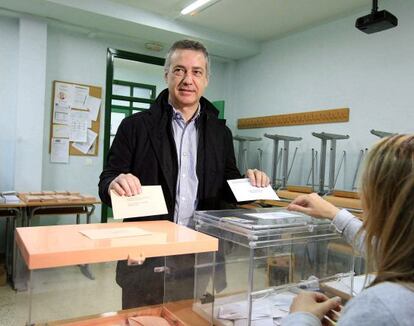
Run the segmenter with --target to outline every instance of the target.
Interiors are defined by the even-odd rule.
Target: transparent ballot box
[[[195,303],[193,309],[208,320],[213,319],[214,325],[221,326],[262,325],[278,325],[287,314],[293,298],[299,291],[306,290],[323,291],[331,289],[336,293],[334,284],[340,283],[342,292],[352,295],[352,282],[340,282],[345,279],[352,279],[354,255],[351,247],[344,242],[329,220],[314,219],[302,214],[288,211],[282,208],[247,209],[212,211],[196,211],[195,216],[196,230],[217,237],[219,241],[219,250],[216,255],[216,262],[214,286],[213,303],[199,301]]]
[[[23,320],[16,324],[37,325],[166,325],[182,326],[189,325],[211,325],[212,321],[194,312],[193,307],[209,300],[213,292],[215,260],[218,243],[216,238],[167,221],[146,221],[140,222],[99,224],[68,225],[16,228],[16,239],[20,254],[20,258],[24,260],[27,283],[26,297],[28,310]],[[196,276],[198,287],[194,287]]]

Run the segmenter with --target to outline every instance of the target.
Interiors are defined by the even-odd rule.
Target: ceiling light
[[[181,12],[182,15],[192,14],[198,9],[210,2],[213,0],[198,0],[193,2],[192,3],[184,8]]]

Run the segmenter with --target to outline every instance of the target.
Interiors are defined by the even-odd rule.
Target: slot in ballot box
[[[333,243],[348,246],[329,220],[315,219],[303,214],[288,211],[282,208],[199,211],[195,213],[196,230],[218,238],[220,242],[216,263],[215,284],[221,284],[222,288],[215,286],[214,304],[197,302],[193,308],[208,320],[213,319],[214,325],[223,326],[250,325],[278,325],[283,317],[288,314],[290,304],[295,294],[301,290],[321,290],[320,284],[341,279],[345,276],[352,277],[354,256],[352,249],[349,254],[335,253]],[[219,269],[225,271],[223,280],[223,273],[218,273]],[[350,287],[349,294],[353,293]]]
[[[17,228],[16,233],[17,246],[27,268],[28,280],[27,302],[28,310],[25,319],[27,325],[140,325],[141,319],[151,323],[154,318],[161,318],[168,325],[211,325],[211,320],[202,318],[192,310],[194,304],[211,300],[214,283],[215,253],[218,248],[218,239],[167,221],[146,221],[141,222],[77,225],[65,225]],[[153,294],[142,290],[161,291],[162,302],[129,309],[123,311],[121,290],[116,281],[117,261],[129,261],[126,272],[133,276],[140,276],[132,289],[145,303],[145,296]],[[79,266],[87,267],[93,276],[94,280],[84,277],[79,271]],[[144,274],[136,271],[157,256],[156,263],[151,265]],[[194,278],[197,278],[198,288],[194,287]]]

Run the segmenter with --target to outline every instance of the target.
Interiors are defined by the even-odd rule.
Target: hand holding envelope
[[[228,183],[235,197],[238,202],[242,201],[263,200],[279,200],[279,198],[269,184],[267,187],[258,187],[251,185],[250,180],[246,178],[247,179],[239,179],[227,180]]]
[[[113,213],[115,219],[120,219],[138,217],[167,214],[168,212],[162,190],[161,186],[157,185],[158,186],[142,186],[140,194],[132,196],[119,196],[116,191],[112,190],[110,191],[112,204]]]

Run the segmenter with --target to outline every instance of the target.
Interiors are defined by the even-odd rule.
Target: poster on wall
[[[54,100],[55,106],[65,107],[67,108],[71,107],[73,103],[74,91],[73,85],[65,83],[57,82],[56,81],[55,88],[55,95]]]

